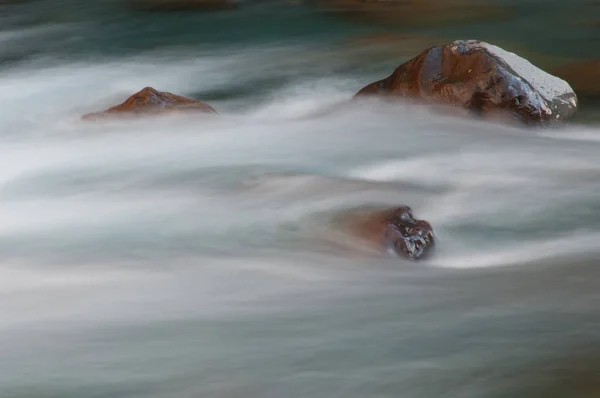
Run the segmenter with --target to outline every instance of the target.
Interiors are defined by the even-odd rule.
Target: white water
[[[553,370],[538,366],[549,356],[560,362],[584,342],[597,343],[597,291],[600,229],[600,128],[574,125],[551,131],[524,130],[440,115],[435,110],[371,102],[345,103],[370,77],[304,74],[294,62],[294,51],[257,49],[229,54],[183,56],[172,54],[85,63],[29,62],[0,75],[0,328],[0,397],[359,397],[432,396],[452,390],[451,396],[490,396],[553,389]],[[336,229],[331,219],[350,208],[373,204],[391,206],[406,204],[435,227],[438,249],[429,262],[413,264],[364,249],[357,240]],[[251,95],[209,101],[221,117],[171,117],[153,120],[92,124],[79,121],[80,114],[107,108],[147,85],[184,96],[252,83],[269,74],[286,77],[284,84],[254,91]],[[531,365],[540,371],[532,381],[522,376]],[[484,368],[487,382],[475,375]]]

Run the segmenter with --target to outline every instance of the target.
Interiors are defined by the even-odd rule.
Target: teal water
[[[574,61],[598,58],[600,7],[588,1],[502,1],[511,11],[506,19],[419,27],[386,26],[321,11],[315,4],[245,1],[236,9],[213,12],[140,12],[121,1],[88,2],[41,0],[0,5],[0,391],[0,398],[154,398],[461,397],[533,397],[588,398],[600,395],[600,244],[599,99],[593,95],[581,96],[582,110],[574,122],[551,130],[529,130],[453,117],[410,104],[345,103],[361,86],[383,76],[435,39],[480,38],[516,51],[547,70]],[[392,206],[406,204],[435,227],[438,245],[434,257],[417,265],[374,252],[334,223],[349,209],[370,205]],[[220,112],[220,118],[179,117],[91,124],[78,120],[81,114],[106,108],[146,86],[206,100]],[[384,32],[409,35],[409,39],[367,46],[357,39]]]

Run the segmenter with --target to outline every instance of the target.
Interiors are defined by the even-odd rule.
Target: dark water
[[[573,61],[597,58],[600,48],[600,7],[589,1],[554,1],[496,2],[511,11],[502,19],[392,27],[326,12],[311,4],[245,1],[237,8],[214,12],[141,12],[120,1],[88,2],[38,0],[0,6],[0,398],[357,397],[600,397],[600,138],[598,97],[581,96],[582,110],[573,123],[553,130],[527,130],[440,115],[437,110],[374,103],[348,104],[343,102],[365,84],[388,74],[395,66],[435,42],[477,37],[520,53],[548,71]],[[439,247],[430,261],[414,264],[373,252],[333,222],[348,209],[362,206],[407,204],[435,227]],[[148,84],[156,88],[206,100],[220,112],[220,118],[172,117],[151,121],[82,123],[78,116],[115,104]],[[410,36],[365,45],[363,39],[386,32]]]

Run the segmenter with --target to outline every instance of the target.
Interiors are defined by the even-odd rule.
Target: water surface
[[[435,110],[370,102],[346,102],[361,86],[387,74],[411,52],[398,43],[400,55],[348,45],[355,38],[391,29],[344,20],[303,5],[253,4],[217,13],[140,13],[113,2],[38,1],[0,7],[0,152],[0,398],[59,397],[63,398],[316,397],[594,397],[600,393],[599,272],[600,244],[600,130],[593,101],[572,124],[549,130],[529,130],[454,117]],[[509,21],[416,29],[404,33],[515,42],[553,61],[596,57],[599,43],[591,27],[567,28],[583,6],[576,2],[520,2]],[[412,263],[377,253],[336,227],[334,220],[351,208],[406,204],[436,228],[437,253],[426,262]],[[146,86],[206,100],[220,112],[220,118],[185,116],[94,124],[81,122],[80,115],[109,107]],[[562,14],[561,30],[547,24]],[[585,16],[592,19],[597,8],[588,7]]]

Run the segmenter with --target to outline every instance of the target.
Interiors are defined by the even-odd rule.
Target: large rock
[[[539,69],[523,58],[490,44],[480,41],[470,40],[468,41],[456,41],[447,45],[430,48],[415,58],[400,66],[387,78],[369,85],[358,91],[357,96],[373,95],[412,98],[431,103],[444,104],[466,108],[486,118],[503,114],[511,115],[526,123],[544,123],[569,119],[577,112],[577,96],[568,83]]]
[[[82,119],[91,119],[116,116],[135,115],[152,115],[170,113],[188,112],[199,113],[209,113],[216,114],[217,112],[207,103],[166,92],[161,92],[151,87],[147,87],[134,94],[123,103],[101,112],[84,115]]]
[[[344,218],[352,235],[357,236],[380,250],[390,252],[410,260],[424,259],[433,251],[435,243],[433,229],[427,221],[416,219],[410,207],[406,205],[391,209],[366,211],[358,214],[346,214]]]

